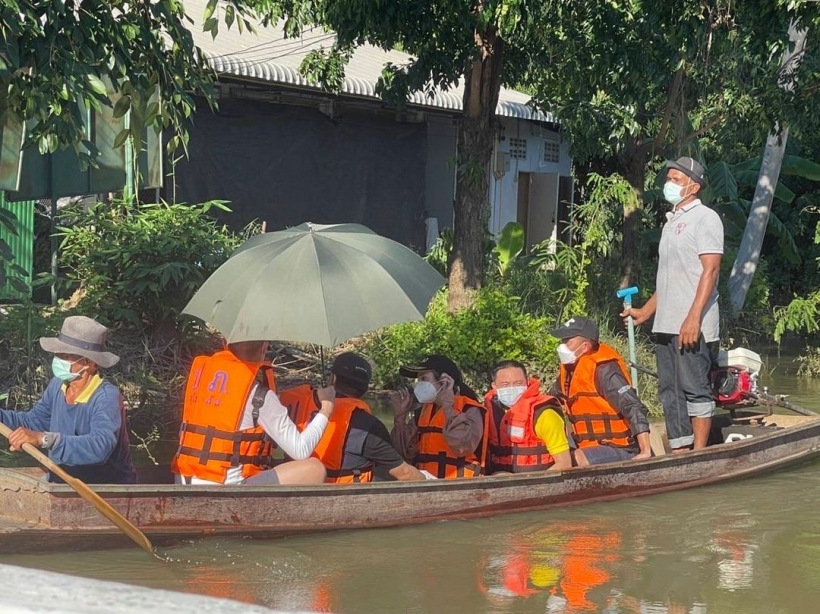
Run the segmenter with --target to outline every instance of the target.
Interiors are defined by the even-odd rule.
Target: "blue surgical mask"
[[[514,386],[502,387],[497,389],[497,397],[500,403],[506,407],[510,408],[514,406],[527,390],[527,386],[518,385],[520,386]]]
[[[55,377],[66,383],[73,381],[80,376],[80,372],[71,372],[71,368],[74,363],[60,358],[55,355],[52,362],[52,370]]]
[[[664,199],[673,206],[677,206],[684,198],[682,193],[686,186],[681,186],[671,181],[666,181],[663,190]]]

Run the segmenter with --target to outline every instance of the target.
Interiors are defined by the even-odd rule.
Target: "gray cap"
[[[683,156],[674,161],[667,161],[666,166],[667,170],[673,168],[680,171],[692,179],[702,187],[706,185],[705,174],[705,170],[704,166],[692,158],[687,156]]]

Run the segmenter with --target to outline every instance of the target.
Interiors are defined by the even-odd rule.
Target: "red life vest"
[[[627,369],[620,355],[613,348],[600,343],[597,351],[579,358],[569,378],[566,366],[561,364],[559,379],[560,390],[565,397],[568,418],[572,425],[574,437],[580,448],[604,444],[616,447],[630,448],[636,446],[636,440],[632,433],[628,421],[598,393],[595,383],[595,374],[599,365],[612,362],[617,364],[627,382],[631,384]]]
[[[515,473],[545,470],[554,464],[554,460],[543,442],[535,432],[534,416],[539,409],[547,407],[559,412],[557,399],[549,395],[541,394],[539,380],[531,379],[525,392],[512,408],[507,409],[497,402],[496,390],[489,391],[485,396],[485,409],[489,413],[488,466],[493,471],[503,471]]]
[[[248,477],[272,466],[272,443],[261,426],[256,425],[256,418],[252,428],[239,430],[249,395],[259,371],[264,370],[267,386],[258,386],[253,401],[255,412],[262,406],[267,389],[276,390],[270,362],[252,363],[241,361],[227,349],[210,356],[197,356],[193,362],[186,386],[179,447],[172,463],[172,472],[187,478],[194,477],[214,482],[224,483],[228,468],[243,465],[242,476]]]
[[[352,483],[372,481],[372,464],[362,469],[349,470],[343,468],[346,445],[350,431],[350,424],[353,413],[358,409],[371,413],[369,406],[362,400],[357,398],[337,397],[334,404],[334,409],[324,432],[312,455],[320,460],[325,465],[327,472],[326,483]],[[280,392],[278,396],[282,404],[286,407],[291,418],[300,430],[304,430],[319,410],[320,406],[314,390],[310,385],[305,384]]]
[[[444,409],[431,403],[425,404],[422,408],[417,420],[418,432],[418,450],[414,465],[420,470],[425,470],[440,479],[478,476],[483,473],[485,443],[487,434],[485,409],[471,398],[457,394],[454,399],[454,409],[458,414],[473,407],[479,408],[484,418],[484,441],[476,451],[472,451],[463,456],[456,456],[447,444],[442,432],[446,422]]]

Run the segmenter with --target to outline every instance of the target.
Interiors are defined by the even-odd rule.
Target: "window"
[[[543,161],[546,163],[559,163],[560,159],[560,144],[558,141],[548,140],[544,140]]]
[[[514,137],[509,138],[509,151],[511,159],[526,160],[527,156],[527,140],[525,139]]]

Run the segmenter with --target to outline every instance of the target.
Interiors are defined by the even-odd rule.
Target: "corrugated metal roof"
[[[305,30],[299,38],[285,38],[282,27],[257,27],[257,33],[239,32],[236,24],[228,31],[220,15],[220,31],[215,39],[200,26],[208,0],[184,0],[186,11],[194,21],[190,28],[196,45],[200,47],[215,70],[221,74],[318,90],[299,73],[299,65],[310,51],[333,46],[335,35],[320,28]],[[346,68],[341,93],[377,99],[376,84],[386,63],[391,62],[397,65],[407,64],[411,59],[410,55],[394,50],[386,51],[370,45],[364,45],[357,48]],[[551,117],[532,109],[528,104],[530,97],[518,91],[502,88],[496,112],[500,116],[542,121],[553,121]],[[462,111],[463,83],[445,91],[437,89],[428,92],[415,92],[408,102],[419,106],[457,111]]]

